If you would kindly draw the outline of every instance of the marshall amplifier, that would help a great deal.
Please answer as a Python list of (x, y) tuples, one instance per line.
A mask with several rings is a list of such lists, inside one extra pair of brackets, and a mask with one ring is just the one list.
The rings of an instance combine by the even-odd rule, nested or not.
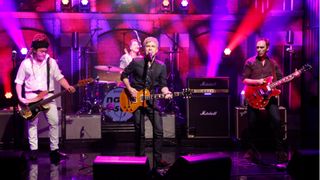
[[(245, 107), (235, 107), (236, 119), (236, 135), (237, 139), (241, 140), (242, 139), (247, 135), (248, 131), (247, 108)], [(280, 106), (279, 108), (281, 120), (282, 130), (284, 132), (283, 135), (283, 140), (286, 140), (287, 138), (287, 112), (285, 107)], [(266, 127), (264, 122), (266, 121), (267, 123), (266, 116), (267, 118), (266, 113), (268, 113), (264, 110), (262, 110), (262, 115), (261, 113), (262, 118), (261, 119), (261, 123), (257, 124), (257, 128), (262, 127), (261, 132), (269, 128), (264, 128)]]
[(187, 100), (187, 125), (188, 127), (187, 132), (189, 138), (225, 138), (230, 136), (230, 107), (229, 103), (230, 99), (228, 95), (224, 94), (212, 94), (214, 95), (193, 96)]
[(188, 88), (192, 90), (192, 93), (198, 94), (209, 93), (229, 93), (229, 78), (227, 77), (216, 77), (212, 78), (188, 78), (187, 82), (188, 86)]

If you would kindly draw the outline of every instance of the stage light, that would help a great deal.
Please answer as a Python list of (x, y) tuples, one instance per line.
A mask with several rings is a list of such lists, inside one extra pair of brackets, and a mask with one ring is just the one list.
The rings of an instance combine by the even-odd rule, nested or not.
[(90, 5), (89, 0), (81, 0), (79, 6), (79, 12), (90, 12)]
[(11, 92), (6, 92), (5, 94), (5, 98), (8, 99), (12, 98), (12, 96), (13, 96)]
[(71, 0), (61, 0), (61, 11), (64, 12), (72, 12), (72, 7)]
[(169, 0), (163, 0), (162, 3), (163, 6), (165, 7), (169, 7), (170, 3)]
[(181, 13), (187, 13), (189, 9), (189, 5), (188, 0), (182, 0), (180, 3), (179, 9)]
[(22, 55), (26, 55), (28, 53), (28, 49), (26, 48), (21, 48), (20, 52)]
[(161, 11), (165, 13), (173, 12), (172, 11), (172, 2), (171, 4), (170, 0), (163, 0), (161, 6)]
[(229, 56), (231, 53), (231, 49), (229, 48), (225, 48), (224, 53), (225, 55)]
[(182, 8), (183, 7), (187, 7), (188, 5), (188, 1), (186, 0), (182, 0), (181, 3)]

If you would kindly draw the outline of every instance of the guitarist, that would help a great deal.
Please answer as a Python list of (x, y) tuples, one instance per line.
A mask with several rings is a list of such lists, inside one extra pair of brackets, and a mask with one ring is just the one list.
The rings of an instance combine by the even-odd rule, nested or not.
[[(144, 40), (143, 44), (146, 54), (144, 58), (135, 58), (124, 70), (121, 75), (121, 79), (132, 97), (137, 97), (137, 92), (147, 88), (151, 93), (155, 93), (156, 89), (160, 90), (162, 94), (165, 94), (165, 98), (172, 98), (172, 94), (169, 90), (167, 86), (166, 77), (167, 76), (166, 67), (163, 63), (156, 59), (155, 55), (158, 51), (159, 43), (157, 39), (153, 37), (148, 37)], [(163, 134), (162, 119), (157, 108), (154, 106), (155, 102), (151, 100), (147, 102), (147, 107), (140, 107), (133, 112), (135, 128), (135, 152), (136, 156), (145, 156), (145, 141), (144, 116), (146, 115), (150, 120), (152, 124), (153, 128), (153, 136), (154, 140), (153, 147), (154, 151), (153, 152), (155, 161), (154, 166), (156, 168), (161, 168), (165, 167), (170, 164), (162, 159), (162, 154), (161, 150), (162, 146)]]
[[(48, 53), (49, 41), (48, 37), (44, 34), (36, 34), (33, 38), (30, 51), (19, 67), (15, 81), (17, 95), (21, 105), (25, 107), (30, 103), (33, 103), (41, 100), (43, 96), (48, 97), (54, 95), (54, 80), (58, 81), (62, 87), (71, 93), (75, 92), (75, 88), (69, 84), (62, 74), (55, 59), (49, 57)], [(51, 162), (56, 163), (63, 159), (67, 158), (67, 155), (59, 151), (59, 127), (58, 129), (59, 121), (57, 106), (55, 102), (51, 102), (47, 104), (49, 109), (44, 112), (49, 125), (50, 151), (50, 158)], [(37, 128), (38, 122), (38, 117), (33, 120), (28, 121), (28, 137), (30, 150), (29, 157), (30, 160), (36, 160), (38, 152), (38, 132)], [(24, 97), (22, 94), (23, 83), (24, 85)]]
[[(246, 60), (244, 66), (242, 74), (242, 78), (243, 82), (246, 86), (258, 86), (266, 83), (265, 78), (272, 76), (274, 81), (278, 80), (282, 78), (282, 74), (275, 60), (267, 56), (269, 49), (270, 44), (268, 39), (263, 38), (256, 41), (256, 49), (257, 55)], [(284, 150), (281, 128), (280, 119), (280, 114), (276, 97), (272, 97), (269, 102), (265, 108), (270, 118), (270, 121), (276, 143), (276, 158), (278, 163), (282, 163), (287, 160), (287, 155)], [(245, 155), (245, 158), (257, 163), (260, 161), (260, 155), (256, 149), (253, 143), (254, 135), (254, 124), (259, 121), (260, 109), (254, 108), (248, 105), (247, 109), (248, 125), (248, 132), (247, 145), (249, 149)]]

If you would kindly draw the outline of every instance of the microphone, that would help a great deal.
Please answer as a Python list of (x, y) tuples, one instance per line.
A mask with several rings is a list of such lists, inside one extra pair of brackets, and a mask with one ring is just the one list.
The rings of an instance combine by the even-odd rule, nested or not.
[(13, 50), (12, 53), (12, 60), (16, 60), (17, 51)]
[(292, 48), (286, 48), (286, 51), (291, 54), (291, 53), (295, 53), (295, 50)]
[(150, 50), (146, 55), (146, 60), (151, 62), (153, 59), (152, 52)]
[(141, 41), (137, 31), (135, 30), (133, 30), (135, 34), (139, 44), (140, 49), (142, 46)]

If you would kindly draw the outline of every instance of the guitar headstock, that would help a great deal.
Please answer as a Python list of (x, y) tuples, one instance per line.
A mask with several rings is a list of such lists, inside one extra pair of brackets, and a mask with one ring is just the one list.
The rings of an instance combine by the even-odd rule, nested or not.
[(77, 86), (85, 86), (86, 85), (94, 82), (94, 79), (92, 78), (86, 78), (88, 79), (79, 80), (77, 84)]
[(305, 64), (305, 66), (304, 64), (300, 70), (302, 72), (304, 72), (312, 69), (312, 66), (308, 64)]
[(296, 77), (300, 76), (301, 73), (302, 75), (302, 73), (312, 69), (312, 66), (308, 64), (303, 65), (299, 70), (295, 70), (297, 71), (292, 74)]

